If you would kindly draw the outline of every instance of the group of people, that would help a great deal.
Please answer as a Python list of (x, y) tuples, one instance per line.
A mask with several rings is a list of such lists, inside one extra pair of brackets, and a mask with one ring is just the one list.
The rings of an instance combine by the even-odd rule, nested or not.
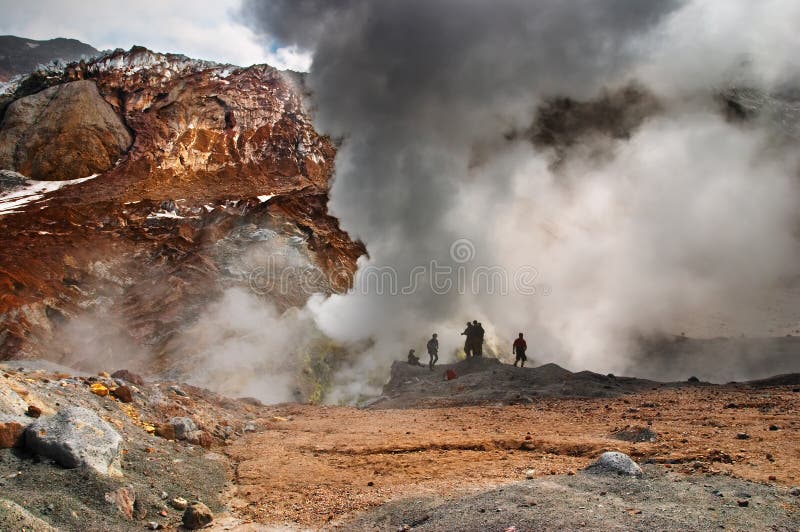
[[(464, 348), (467, 358), (482, 356), (483, 346), (485, 331), (480, 323), (475, 319), (472, 323), (468, 322), (465, 331), (461, 334), (466, 336)], [(527, 344), (521, 331), (518, 336), (512, 344), (512, 351), (515, 355), (515, 361), (513, 365), (516, 367), (519, 362), (522, 368), (527, 360), (526, 352)], [(439, 345), (437, 333), (433, 333), (426, 346), (429, 357), (428, 367), (432, 371), (436, 362), (438, 362), (438, 355)], [(416, 366), (425, 367), (421, 362), (414, 349), (410, 349), (408, 355), (408, 364)]]
[(467, 327), (461, 334), (466, 336), (464, 347), (464, 350), (467, 358), (470, 358), (474, 356), (482, 356), (485, 331), (480, 323), (476, 319), (472, 322), (467, 322)]

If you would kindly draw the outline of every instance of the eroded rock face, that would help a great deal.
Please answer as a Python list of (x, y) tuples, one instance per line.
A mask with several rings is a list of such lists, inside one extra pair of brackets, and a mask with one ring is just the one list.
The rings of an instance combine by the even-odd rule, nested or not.
[(0, 168), (15, 171), (38, 180), (69, 180), (104, 172), (110, 169), (131, 144), (132, 138), (121, 119), (99, 93), (96, 84), (91, 81), (76, 81), (46, 89), (40, 92), (17, 100), (8, 107), (0, 127)]
[[(47, 357), (80, 367), (86, 350), (66, 348), (63, 329), (88, 315), (103, 316), (103, 327), (91, 329), (91, 346), (108, 346), (109, 359), (91, 358), (105, 369), (124, 365), (143, 373), (174, 367), (174, 339), (230, 286), (252, 291), (251, 279), (268, 257), (291, 257), (302, 267), (323, 273), (313, 290), (324, 293), (348, 288), (364, 245), (352, 241), (327, 212), (328, 190), (336, 150), (331, 140), (315, 132), (304, 106), (301, 78), (264, 65), (240, 68), (135, 48), (128, 52), (115, 52), (95, 61), (77, 63), (43, 77), (44, 91), (16, 100), (11, 106), (25, 106), (27, 98), (73, 86), (94, 86), (104, 103), (131, 132), (132, 143), (111, 169), (91, 180), (68, 185), (0, 216), (0, 358)], [(304, 304), (310, 293), (293, 287), (284, 294), (255, 292), (282, 310)], [(113, 353), (126, 353), (124, 361), (112, 358)], [(28, 159), (35, 150), (22, 149)]]

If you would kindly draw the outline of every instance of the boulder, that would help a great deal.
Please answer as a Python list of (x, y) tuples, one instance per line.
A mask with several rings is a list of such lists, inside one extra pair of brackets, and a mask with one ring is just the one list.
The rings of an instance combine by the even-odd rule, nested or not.
[(37, 93), (18, 99), (8, 106), (0, 130), (0, 168), (15, 171), (37, 180), (70, 180), (104, 172), (110, 169), (132, 143), (132, 137), (119, 116), (100, 94), (94, 81), (81, 80), (51, 87)]
[(174, 432), (174, 439), (182, 440), (188, 438), (189, 434), (199, 429), (198, 428), (192, 419), (187, 417), (175, 417), (169, 420), (169, 425), (171, 425)]
[(35, 453), (54, 460), (65, 468), (87, 467), (103, 475), (114, 474), (119, 465), (122, 437), (107, 423), (91, 410), (80, 407), (69, 407), (61, 410), (52, 416), (34, 421), (25, 431), (25, 447)]
[(194, 502), (187, 506), (182, 519), (183, 526), (188, 529), (193, 530), (202, 528), (212, 522), (214, 518), (213, 514), (209, 508), (204, 504), (200, 502)]
[(595, 474), (613, 474), (633, 476), (641, 476), (643, 473), (639, 465), (635, 462), (626, 454), (619, 452), (604, 452), (597, 461), (587, 467), (584, 471)]

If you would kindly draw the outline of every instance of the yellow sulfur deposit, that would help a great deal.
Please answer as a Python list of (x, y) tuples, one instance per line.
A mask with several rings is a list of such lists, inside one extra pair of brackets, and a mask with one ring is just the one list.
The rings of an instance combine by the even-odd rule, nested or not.
[(94, 394), (102, 397), (107, 396), (109, 392), (108, 388), (104, 385), (100, 383), (94, 383), (90, 385), (90, 391)]

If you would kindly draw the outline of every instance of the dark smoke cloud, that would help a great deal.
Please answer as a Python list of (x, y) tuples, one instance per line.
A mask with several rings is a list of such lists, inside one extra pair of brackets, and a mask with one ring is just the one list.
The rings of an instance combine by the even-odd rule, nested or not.
[[(630, 336), (674, 328), (734, 308), (744, 324), (750, 316), (745, 299), (764, 295), (778, 280), (793, 275), (798, 252), (793, 234), (797, 221), (796, 158), (787, 150), (765, 156), (770, 136), (763, 128), (726, 123), (712, 93), (734, 78), (767, 93), (788, 75), (798, 45), (786, 20), (799, 10), (788, 1), (774, 0), (758, 6), (737, 2), (500, 0), (376, 1), (245, 1), (242, 16), (267, 42), (305, 47), (315, 53), (308, 81), (313, 97), (316, 126), (324, 132), (345, 139), (339, 152), (330, 206), (346, 230), (366, 243), (370, 256), (362, 265), (390, 265), (402, 273), (434, 259), (453, 265), (448, 253), (453, 240), (466, 237), (474, 243), (478, 263), (512, 268), (533, 263), (554, 291), (548, 299), (460, 294), (436, 295), (421, 288), (408, 298), (371, 295), (336, 296), (316, 304), (317, 321), (328, 333), (349, 338), (372, 336), (377, 346), (353, 374), (384, 366), (437, 327), (446, 351), (461, 342), (456, 327), (468, 316), (495, 322), (489, 336), (505, 340), (521, 329), (533, 332), (541, 356), (574, 366), (624, 371), (629, 363)], [(509, 132), (530, 130), (539, 106), (555, 97), (587, 102), (637, 81), (658, 100), (659, 116), (643, 116), (627, 134), (603, 140), (610, 157), (596, 161), (590, 137), (570, 147), (569, 162), (554, 169), (549, 151)], [(759, 258), (745, 264), (736, 260), (755, 246)], [(763, 49), (765, 42), (776, 50), (791, 37), (793, 45), (775, 54)], [(745, 228), (742, 218), (758, 219)]]

